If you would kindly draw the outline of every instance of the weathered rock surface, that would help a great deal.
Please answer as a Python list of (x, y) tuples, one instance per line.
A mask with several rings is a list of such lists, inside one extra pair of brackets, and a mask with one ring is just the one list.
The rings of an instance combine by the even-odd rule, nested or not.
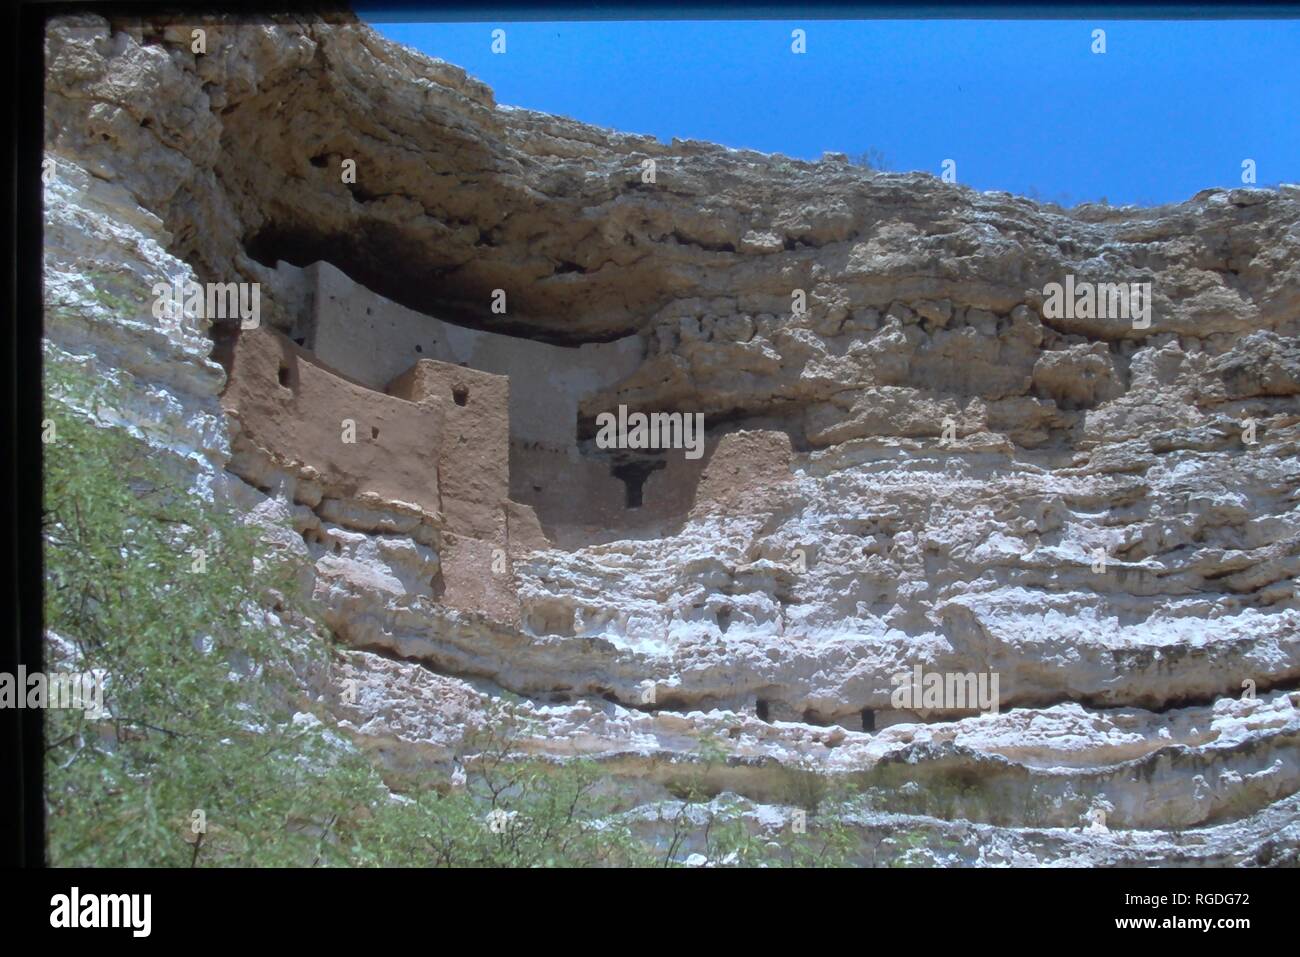
[[(874, 802), (857, 824), (864, 863), (1294, 864), (1300, 851), (1300, 600), (1300, 189), (1207, 191), (1182, 204), (1151, 209), (1059, 208), (900, 174), (626, 135), (497, 104), (482, 83), (351, 23), (211, 24), (208, 55), (190, 54), (188, 24), (56, 20), (47, 39), (47, 149), (58, 175), (47, 191), (47, 336), (58, 346), (134, 377), (134, 421), (254, 513), (291, 523), (307, 587), (347, 652), (337, 680), (356, 679), (359, 695), (345, 703), (338, 685), (316, 688), (360, 743), (391, 767), (453, 769), (466, 726), (503, 692), (521, 695), (543, 729), (527, 746), (552, 759), (589, 754), (641, 791), (646, 828), (706, 737), (727, 748), (710, 786), (744, 795), (756, 833), (786, 827), (794, 772), (856, 783)], [(303, 266), (323, 259), (388, 299), (445, 320), (568, 344), (641, 335), (645, 359), (627, 379), (584, 398), (574, 428), (589, 437), (595, 415), (616, 405), (706, 413), (712, 446), (690, 510), (670, 529), (582, 546), (554, 548), (525, 509), (507, 503), (507, 564), (479, 555), (482, 607), (447, 603), (430, 584), (458, 542), (435, 515), (381, 494), (305, 497), (270, 464), (251, 486), (220, 472), (230, 456), (206, 325), (152, 320), (146, 298), (154, 280), (263, 281), (270, 324), (289, 332), (301, 307), (273, 267), (279, 258)], [(999, 675), (1000, 715), (894, 705), (894, 678), (918, 666), (931, 673)], [(1045, 316), (1043, 288), (1070, 275), (1084, 283), (1151, 282), (1151, 320)], [(139, 312), (95, 304), (79, 292), (100, 272)], [(340, 182), (341, 159), (357, 160), (357, 184)], [(492, 290), (507, 291), (508, 314), (490, 313)], [(655, 183), (642, 182), (643, 160), (655, 160)]]

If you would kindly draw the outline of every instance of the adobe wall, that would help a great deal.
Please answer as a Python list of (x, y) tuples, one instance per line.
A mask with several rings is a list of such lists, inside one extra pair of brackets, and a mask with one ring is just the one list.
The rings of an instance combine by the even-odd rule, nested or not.
[(512, 499), (533, 506), (551, 540), (565, 549), (626, 538), (650, 538), (675, 534), (688, 516), (715, 513), (745, 514), (779, 505), (777, 497), (791, 489), (792, 447), (785, 432), (757, 430), (706, 436), (702, 458), (686, 459), (681, 450), (667, 450), (661, 458), (665, 467), (649, 473), (642, 487), (643, 503), (638, 509), (627, 509), (625, 483), (610, 473), (610, 461), (512, 445), (510, 463), (512, 475), (524, 477), (525, 481), (512, 483)]
[(507, 540), (503, 503), (509, 494), (509, 380), (499, 375), (422, 359), (388, 385), (388, 394), (415, 403), (425, 403), (440, 410), (443, 420), (443, 433), (436, 461), (446, 527), (453, 532), (502, 545)]
[(727, 433), (707, 447), (706, 464), (696, 492), (691, 514), (698, 515), (713, 512), (744, 514), (759, 510), (779, 508), (779, 498), (791, 491), (793, 476), (791, 471), (793, 452), (790, 437), (786, 432), (766, 430), (747, 430)]
[[(707, 436), (702, 459), (686, 459), (681, 450), (667, 450), (659, 457), (664, 466), (644, 478), (641, 506), (629, 509), (625, 481), (611, 472), (615, 458), (578, 444), (576, 430), (581, 400), (627, 379), (641, 364), (643, 347), (639, 337), (569, 348), (452, 325), (408, 309), (372, 292), (329, 263), (319, 262), (302, 269), (280, 262), (275, 272), (297, 294), (294, 333), (319, 360), (360, 384), (415, 402), (441, 401), (447, 438), (436, 458), (447, 528), (452, 532), (488, 542), (511, 541), (512, 533), (497, 504), (506, 497), (533, 510), (517, 513), (518, 537), (568, 548), (623, 538), (645, 538), (673, 534), (693, 509), (743, 505), (736, 495), (775, 468), (783, 481), (789, 477), (789, 440), (781, 433), (735, 433)], [(725, 461), (714, 461), (720, 439), (724, 442), (727, 476), (698, 489), (703, 476), (719, 475)], [(466, 406), (456, 404), (456, 389), (464, 388)]]
[(511, 448), (512, 499), (534, 508), (549, 538), (564, 549), (620, 539), (656, 537), (672, 533), (690, 511), (697, 482), (707, 460), (708, 445), (703, 459), (687, 460), (680, 450), (668, 450), (663, 457), (664, 468), (649, 473), (642, 487), (643, 504), (637, 509), (627, 509), (625, 482), (611, 474), (610, 460), (514, 443)]
[(310, 327), (305, 332), (306, 343), (322, 360), (360, 382), (380, 390), (420, 358), (432, 359), (509, 377), (511, 394), (510, 423), (512, 436), (521, 441), (538, 442), (554, 448), (570, 448), (575, 442), (579, 400), (626, 378), (642, 363), (643, 343), (639, 336), (571, 348), (456, 326), (406, 308), (370, 291), (330, 264), (319, 262), (304, 269), (315, 286)]
[[(536, 519), (528, 509), (508, 501), (508, 383), (503, 377), (435, 362), (421, 362), (394, 381), (389, 392), (375, 390), (344, 375), (276, 331), (263, 328), (247, 331), (223, 330), (213, 354), (227, 370), (227, 384), (221, 400), (233, 428), (231, 470), (260, 487), (277, 471), (294, 479), (293, 498), (315, 508), (324, 500), (337, 500), (344, 508), (332, 510), (341, 522), (352, 505), (366, 514), (419, 511), (439, 553), (440, 573), (434, 589), (442, 603), (503, 622), (518, 623), (519, 606), (507, 560), (504, 570), (497, 554), (519, 553), (508, 544), (511, 529), (528, 548), (544, 545)], [(353, 422), (355, 442), (344, 442), (344, 420)]]
[[(240, 332), (221, 343), (218, 353), (229, 374), (221, 404), (236, 427), (234, 444), (252, 445), (287, 473), (319, 486), (324, 497), (354, 499), (371, 495), (388, 502), (408, 502), (433, 515), (442, 511), (436, 461), (445, 431), (443, 403), (415, 404), (368, 388), (335, 372), (284, 336), (265, 328)], [(354, 442), (344, 442), (344, 420), (355, 422)]]

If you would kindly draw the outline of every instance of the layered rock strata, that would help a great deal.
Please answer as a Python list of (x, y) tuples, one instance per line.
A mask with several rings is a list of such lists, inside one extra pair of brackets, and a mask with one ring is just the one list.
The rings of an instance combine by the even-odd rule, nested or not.
[[(909, 175), (626, 135), (495, 103), (490, 90), (454, 67), (390, 43), (356, 22), (208, 22), (208, 54), (190, 53), (190, 23), (56, 19), (47, 37), (47, 338), (132, 385), (129, 422), (191, 469), (199, 486), (292, 527), (306, 589), (345, 651), (336, 681), (354, 679), (361, 693), (345, 701), (338, 685), (311, 689), (389, 770), (453, 770), (466, 725), (504, 694), (520, 695), (542, 729), (521, 746), (554, 760), (591, 755), (627, 784), (649, 829), (709, 740), (727, 753), (705, 769), (710, 789), (744, 796), (755, 831), (781, 832), (805, 777), (852, 783), (872, 800), (855, 824), (863, 863), (1277, 864), (1297, 861), (1300, 711), (1300, 188), (1216, 190), (1161, 208), (1055, 207)], [(296, 408), (276, 380), (224, 375), (207, 323), (154, 319), (147, 298), (153, 281), (259, 281), (265, 294), (262, 335), (332, 391), (349, 382), (294, 339), (311, 309), (297, 271), (320, 261), (392, 307), (536, 348), (635, 340), (627, 373), (565, 398), (566, 454), (591, 459), (595, 415), (613, 408), (705, 413), (709, 442), (697, 469), (652, 473), (668, 495), (660, 521), (602, 518), (614, 534), (591, 535), (539, 491), (536, 503), (504, 383), (493, 403), (491, 369), (444, 367), (393, 354), (401, 381), (359, 384), (329, 415), (379, 427), (365, 459), (344, 461), (332, 437), (303, 430), (319, 404)], [(1045, 308), (1045, 289), (1070, 277), (1081, 283), (1150, 283), (1150, 322)], [(897, 677), (922, 674), (998, 677), (998, 709), (899, 700)], [(462, 430), (482, 460), (461, 476), (442, 454), (459, 387), (487, 404), (497, 438)], [(418, 408), (431, 417), (393, 428), (394, 416)], [(341, 160), (356, 160), (356, 183), (341, 181)], [(507, 388), (536, 388), (520, 370)]]

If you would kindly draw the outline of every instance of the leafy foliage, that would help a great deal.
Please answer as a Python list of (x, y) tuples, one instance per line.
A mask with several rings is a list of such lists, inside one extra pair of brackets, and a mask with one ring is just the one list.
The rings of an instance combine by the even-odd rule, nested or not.
[[(372, 796), (361, 769), (321, 734), (319, 722), (294, 723), (294, 655), (322, 655), (324, 645), (293, 625), (283, 596), (291, 593), (290, 567), (266, 550), (255, 531), (183, 487), (155, 452), (120, 428), (103, 425), (114, 391), (54, 357), (47, 364), (47, 417), (55, 429), (45, 453), (44, 511), (47, 631), (71, 645), (77, 670), (104, 669), (106, 721), (72, 709), (47, 712), (47, 786), (50, 861), (55, 864), (173, 866), (192, 863), (269, 864), (308, 862), (329, 850), (315, 823), (342, 816)], [(207, 833), (195, 833), (196, 810), (203, 814)]]

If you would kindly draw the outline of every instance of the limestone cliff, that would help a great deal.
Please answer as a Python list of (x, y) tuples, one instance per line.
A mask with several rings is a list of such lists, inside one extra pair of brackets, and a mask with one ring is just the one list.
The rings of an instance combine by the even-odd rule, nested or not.
[[(728, 756), (709, 785), (749, 799), (756, 830), (784, 828), (790, 770), (855, 783), (875, 796), (859, 822), (863, 861), (885, 862), (901, 847), (921, 863), (1295, 863), (1300, 833), (1300, 188), (1213, 190), (1164, 208), (1057, 207), (904, 174), (627, 135), (495, 103), (490, 90), (457, 68), (390, 43), (354, 21), (208, 22), (208, 53), (192, 54), (188, 22), (55, 20), (47, 37), (47, 301), (79, 306), (81, 319), (46, 317), (51, 341), (135, 378), (146, 432), (252, 513), (283, 516), (298, 532), (305, 587), (346, 652), (334, 685), (312, 689), (385, 765), (447, 770), (466, 719), (506, 692), (522, 696), (544, 729), (526, 745), (548, 757), (595, 756), (649, 805), (666, 799), (703, 739), (722, 741)], [(153, 319), (145, 302), (152, 281), (261, 282), (265, 328), (222, 353), (223, 329)], [(706, 415), (704, 458), (616, 459), (592, 447), (595, 416), (616, 407)], [(899, 703), (897, 679), (922, 673), (997, 676), (998, 712)], [(1147, 317), (1050, 309), (1044, 289), (1069, 282), (1150, 284)], [(141, 312), (127, 318), (77, 299), (89, 275), (110, 275)], [(325, 436), (339, 418), (354, 418), (372, 444), (344, 454)], [(356, 183), (341, 181), (341, 160), (356, 160)]]

